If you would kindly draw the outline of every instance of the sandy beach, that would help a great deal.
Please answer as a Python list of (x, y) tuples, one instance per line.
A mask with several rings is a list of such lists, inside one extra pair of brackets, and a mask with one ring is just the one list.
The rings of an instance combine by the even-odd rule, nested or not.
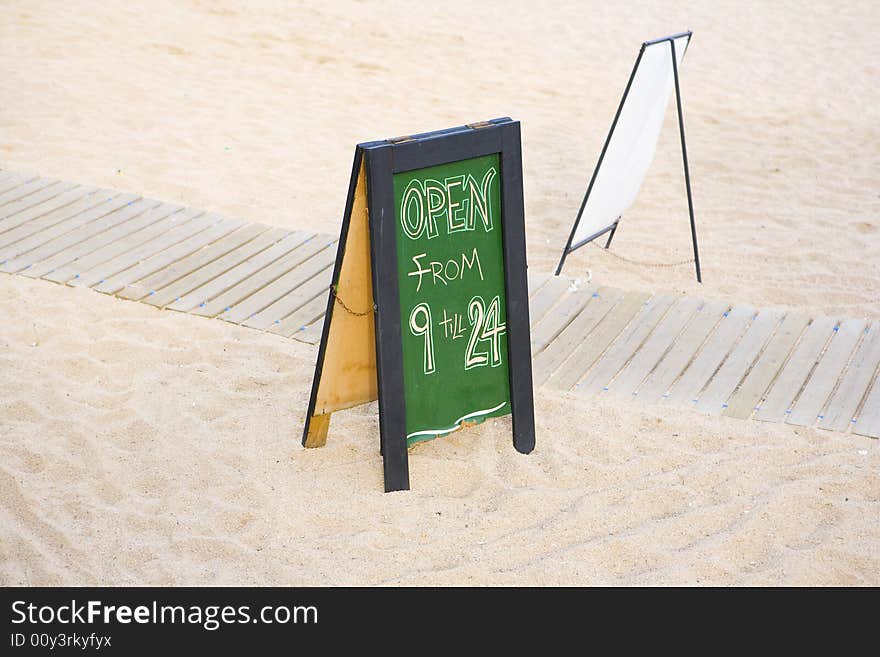
[[(662, 408), (536, 391), (537, 450), (527, 458), (512, 450), (507, 417), (411, 449), (412, 492), (383, 494), (376, 403), (334, 415), (326, 448), (306, 451), (298, 445), (317, 350), (294, 340), (37, 280), (0, 273), (0, 585), (624, 584), (880, 585), (880, 448), (876, 440), (814, 429), (666, 411)], [(880, 16), (872, 3), (712, 2), (702, 4), (562, 2), (536, 9), (534, 4), (213, 2), (3, 2), (0, 11), (0, 168), (122, 190), (277, 226), (338, 233), (355, 143), (508, 115), (522, 121), (529, 267), (542, 272), (555, 267), (641, 41), (688, 28), (695, 32), (681, 75), (704, 281), (698, 286), (689, 267), (634, 266), (588, 246), (569, 257), (566, 273), (620, 288), (677, 293), (851, 317), (880, 318), (880, 71), (873, 57)], [(614, 251), (628, 259), (663, 263), (690, 257), (690, 240), (675, 114), (670, 111), (647, 182), (615, 238)]]

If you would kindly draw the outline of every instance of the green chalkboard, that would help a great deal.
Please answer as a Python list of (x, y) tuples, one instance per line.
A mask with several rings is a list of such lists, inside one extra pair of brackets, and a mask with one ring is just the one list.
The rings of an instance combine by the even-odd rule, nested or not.
[(457, 429), (462, 424), (511, 413), (508, 360), (507, 311), (501, 207), (501, 175), (499, 154), (493, 154), (395, 174), (393, 178), (407, 444), (430, 439)]

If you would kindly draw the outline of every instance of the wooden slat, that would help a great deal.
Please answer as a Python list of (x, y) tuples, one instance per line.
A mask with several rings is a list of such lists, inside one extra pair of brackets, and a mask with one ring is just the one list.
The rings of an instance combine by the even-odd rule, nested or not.
[(214, 214), (208, 214), (205, 219), (211, 223), (208, 227), (156, 254), (94, 288), (100, 291), (115, 294), (123, 298), (129, 298), (128, 295), (136, 296), (140, 290), (135, 283), (145, 278), (234, 231), (242, 224), (241, 220), (224, 218)]
[(790, 411), (793, 402), (802, 388), (810, 373), (819, 361), (825, 346), (834, 333), (834, 329), (837, 325), (837, 319), (825, 316), (820, 316), (812, 321), (788, 361), (785, 365), (755, 414), (757, 420), (773, 422), (783, 422)]
[(115, 197), (90, 210), (78, 214), (65, 220), (49, 229), (37, 232), (4, 248), (0, 253), (0, 265), (4, 264), (11, 259), (34, 249), (73, 230), (77, 230), (82, 226), (90, 222), (105, 216), (138, 200), (137, 195), (124, 194)]
[[(196, 271), (233, 251), (268, 230), (268, 226), (260, 224), (245, 224), (236, 230), (184, 257), (151, 275), (144, 278), (120, 293), (123, 298), (142, 299), (149, 304), (160, 306), (153, 298), (157, 293), (181, 278)], [(130, 288), (131, 296), (125, 294)], [(177, 295), (173, 295), (168, 300), (173, 300)], [(142, 294), (137, 296), (138, 289)]]
[(590, 394), (607, 389), (612, 380), (632, 359), (674, 303), (675, 298), (667, 295), (653, 297), (642, 307), (638, 316), (623, 330), (617, 339), (577, 387), (579, 392)]
[[(289, 337), (293, 337), (296, 333), (303, 332), (310, 326), (322, 318), (327, 307), (327, 294), (320, 294), (280, 322), (269, 327), (270, 332)], [(329, 287), (333, 272), (327, 272), (326, 277), (325, 291)]]
[(639, 385), (661, 360), (685, 326), (694, 315), (698, 309), (705, 304), (702, 300), (692, 297), (678, 297), (666, 315), (635, 356), (613, 381), (610, 390), (620, 396), (626, 397), (634, 394)]
[(867, 396), (856, 423), (853, 428), (853, 432), (860, 435), (876, 438), (880, 438), (880, 375), (877, 375), (872, 388)]
[[(251, 319), (249, 326), (256, 328), (265, 328), (276, 319), (280, 319), (296, 308), (300, 300), (298, 296), (292, 296), (288, 302), (281, 299), (331, 265), (335, 256), (335, 245), (328, 245), (311, 258), (231, 307), (219, 315), (222, 320), (241, 324)], [(274, 306), (270, 312), (256, 316), (269, 306)]]
[(27, 251), (16, 245), (38, 233), (43, 233), (43, 241), (47, 241), (65, 232), (69, 220), (85, 212), (100, 206), (106, 206), (108, 198), (114, 195), (106, 190), (98, 190), (70, 204), (43, 215), (0, 235), (0, 261), (8, 259), (8, 254), (13, 255)]
[[(304, 323), (313, 321), (317, 316), (317, 312), (311, 313), (303, 311), (311, 316), (296, 320), (296, 313), (309, 303), (325, 293), (329, 289), (332, 272), (333, 259), (331, 257), (325, 267), (313, 277), (293, 288), (289, 292), (262, 311), (241, 322), (245, 326), (267, 330), (275, 326), (281, 328), (282, 321), (286, 321), (288, 317), (293, 316), (292, 322), (295, 327), (300, 326)], [(285, 325), (284, 329), (288, 334), (294, 331)]]
[(294, 333), (304, 329), (323, 315), (327, 304), (327, 295), (332, 277), (332, 269), (328, 268), (302, 287), (303, 289), (314, 281), (313, 286), (319, 293), (282, 320), (276, 322), (267, 329), (271, 332), (290, 337)]
[(623, 293), (618, 290), (603, 287), (592, 294), (590, 299), (584, 308), (561, 333), (542, 350), (533, 360), (533, 382), (535, 387), (543, 385), (547, 380), (573, 352), (575, 348), (589, 338), (589, 334), (605, 316), (613, 306), (623, 298)]
[(323, 329), (324, 317), (323, 314), (320, 318), (302, 330), (294, 332), (291, 337), (299, 341), (309, 344), (315, 345), (320, 341)]
[(0, 198), (8, 192), (12, 191), (28, 182), (21, 176), (9, 175), (4, 181), (0, 182)]
[(184, 312), (194, 311), (206, 307), (209, 302), (222, 295), (236, 285), (246, 281), (249, 277), (288, 254), (309, 239), (314, 238), (314, 234), (296, 232), (286, 234), (267, 249), (249, 258), (237, 266), (206, 283), (188, 292), (185, 297), (166, 307), (173, 310)]
[(756, 312), (755, 308), (747, 305), (737, 305), (725, 314), (699, 352), (662, 399), (678, 404), (695, 403), (697, 394), (701, 391), (734, 346), (737, 340), (750, 323)]
[[(37, 190), (24, 194), (18, 199), (0, 206), (0, 223), (10, 217), (18, 213), (38, 205), (57, 196), (77, 187), (77, 185), (73, 183), (54, 181), (54, 184), (48, 184), (44, 185)], [(28, 188), (32, 186), (37, 187), (42, 183), (42, 180), (23, 186)]]
[(836, 329), (832, 338), (820, 361), (800, 395), (786, 421), (791, 424), (803, 426), (812, 426), (817, 420), (847, 363), (867, 324), (864, 319), (851, 319), (842, 322)]
[(553, 305), (554, 305), (566, 294), (570, 286), (570, 280), (560, 277), (550, 277), (530, 301), (529, 318), (532, 326), (536, 326)]
[(97, 191), (97, 188), (89, 186), (79, 186), (73, 185), (70, 189), (0, 220), (0, 237), (12, 230), (39, 218), (60, 208), (67, 206), (76, 201)]
[(10, 260), (1, 266), (2, 270), (12, 272), (20, 272), (73, 246), (105, 231), (117, 225), (122, 224), (140, 215), (160, 203), (150, 199), (141, 199), (114, 212), (110, 213), (75, 230), (70, 231)]
[(532, 270), (527, 271), (528, 277), (528, 290), (529, 298), (533, 297), (536, 292), (543, 286), (550, 277), (550, 274), (543, 272), (536, 272)]
[(613, 306), (585, 340), (575, 348), (571, 355), (548, 380), (548, 386), (569, 391), (574, 387), (643, 307), (650, 295), (643, 293), (635, 293), (626, 293), (621, 301)]
[[(59, 183), (58, 179), (36, 178), (23, 183), (1, 194), (0, 195), (0, 219), (30, 206), (27, 202), (28, 197), (40, 191)], [(8, 210), (13, 207), (12, 213)]]
[(775, 309), (762, 309), (753, 322), (699, 396), (696, 408), (699, 412), (715, 415), (720, 414), (727, 406), (727, 401), (753, 365), (763, 349), (778, 328), (785, 315), (782, 311)]
[[(69, 281), (70, 285), (90, 287), (106, 294), (111, 294), (125, 287), (130, 275), (137, 275), (134, 270), (145, 262), (171, 248), (192, 238), (216, 224), (214, 217), (191, 208), (186, 208), (171, 215), (170, 220), (178, 222), (175, 227), (159, 231), (158, 235), (152, 235), (147, 241), (112, 258), (75, 277)], [(144, 229), (152, 233), (154, 227)]]
[(596, 291), (595, 287), (579, 288), (570, 292), (554, 309), (546, 314), (543, 319), (533, 326), (531, 333), (532, 354), (536, 354), (543, 350), (580, 312)]
[(37, 178), (34, 176), (27, 176), (8, 173), (4, 179), (0, 183), (0, 197), (8, 192), (17, 188)]
[(74, 275), (67, 280), (68, 285), (87, 287), (98, 286), (162, 251), (208, 228), (211, 222), (205, 214), (198, 210), (163, 203), (156, 211), (172, 210), (167, 217), (148, 226), (130, 236), (126, 243), (119, 242), (79, 262)]
[(860, 402), (865, 396), (880, 362), (880, 322), (874, 322), (867, 330), (861, 342), (828, 405), (818, 422), (819, 428), (840, 431), (846, 431), (850, 424), (856, 421), (855, 415)]
[(319, 235), (301, 244), (292, 251), (251, 275), (246, 279), (229, 288), (206, 304), (193, 309), (192, 313), (204, 316), (214, 317), (226, 312), (236, 305), (287, 273), (328, 246), (328, 242), (324, 235)]
[(276, 228), (264, 232), (253, 239), (224, 255), (184, 276), (155, 294), (145, 299), (146, 302), (159, 307), (164, 307), (173, 302), (181, 300), (189, 291), (201, 287), (249, 258), (273, 245), (289, 233), (286, 229)]
[(84, 274), (124, 253), (128, 252), (144, 242), (173, 229), (189, 219), (181, 214), (182, 207), (163, 203), (118, 228), (130, 228), (131, 232), (125, 234), (124, 238), (108, 242), (104, 237), (109, 236), (108, 231), (98, 236), (104, 244), (91, 252), (79, 254), (76, 259), (57, 268), (43, 278), (55, 281), (83, 285), (79, 278)]
[(748, 418), (756, 408), (773, 380), (777, 375), (809, 322), (809, 317), (799, 313), (788, 313), (759, 358), (740, 386), (729, 399), (722, 414), (743, 419)]
[(698, 352), (700, 348), (730, 308), (729, 304), (723, 302), (709, 301), (699, 308), (663, 358), (636, 389), (635, 393), (641, 401), (657, 401), (667, 393)]
[(40, 277), (57, 282), (67, 282), (74, 274), (67, 273), (72, 269), (79, 269), (78, 264), (80, 259), (92, 260), (97, 259), (101, 261), (105, 260), (105, 250), (119, 244), (127, 246), (131, 243), (132, 235), (145, 228), (153, 225), (175, 212), (177, 207), (160, 204), (135, 217), (117, 224), (52, 256), (30, 267), (21, 273), (33, 277)]

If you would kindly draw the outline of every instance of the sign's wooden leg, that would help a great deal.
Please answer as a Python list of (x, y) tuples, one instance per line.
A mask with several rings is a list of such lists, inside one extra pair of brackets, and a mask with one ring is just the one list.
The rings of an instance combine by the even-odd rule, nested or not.
[(304, 445), (307, 448), (323, 447), (326, 443), (331, 414), (327, 414), (311, 416), (307, 436)]

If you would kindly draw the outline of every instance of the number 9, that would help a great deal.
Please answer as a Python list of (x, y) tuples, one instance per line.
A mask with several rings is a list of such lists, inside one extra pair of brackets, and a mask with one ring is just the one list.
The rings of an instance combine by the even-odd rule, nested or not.
[(414, 307), (410, 314), (409, 325), (412, 334), (416, 336), (425, 335), (425, 340), (423, 352), (423, 370), (426, 375), (435, 372), (435, 366), (433, 336), (432, 320), (430, 308), (426, 303), (420, 303)]

